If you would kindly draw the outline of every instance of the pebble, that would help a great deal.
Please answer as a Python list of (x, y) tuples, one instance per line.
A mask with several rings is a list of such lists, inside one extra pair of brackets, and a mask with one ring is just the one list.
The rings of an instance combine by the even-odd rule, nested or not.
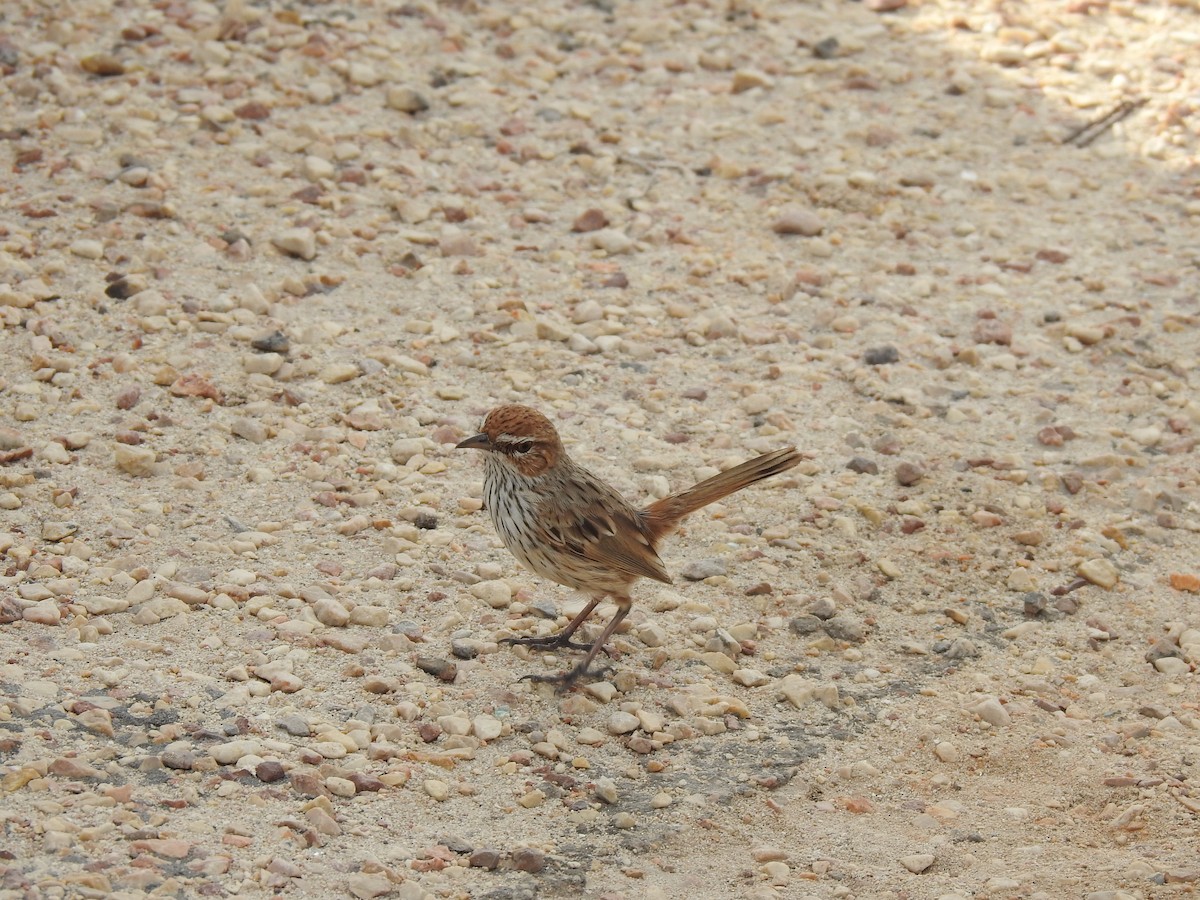
[(988, 698), (973, 707), (973, 711), (984, 721), (996, 727), (1002, 727), (1011, 724), (1011, 716), (1001, 703), (996, 698)]
[(767, 684), (771, 681), (770, 677), (763, 673), (754, 669), (747, 669), (736, 669), (732, 674), (733, 680), (739, 684), (748, 687), (758, 687)]
[(902, 461), (896, 466), (895, 475), (897, 482), (903, 486), (910, 486), (914, 485), (923, 479), (926, 474), (925, 468), (921, 464), (906, 461)]
[(92, 239), (80, 239), (71, 243), (70, 248), (70, 252), (74, 255), (85, 259), (96, 260), (102, 258), (104, 251), (104, 246), (101, 241)]
[(520, 848), (512, 852), (511, 861), (513, 868), (517, 871), (533, 874), (541, 873), (546, 865), (546, 855), (541, 851), (534, 848)]
[(437, 802), (442, 802), (448, 799), (449, 795), (449, 786), (443, 781), (436, 779), (426, 779), (423, 783), (423, 788), (427, 795)]
[(304, 227), (285, 229), (271, 236), (271, 242), (275, 247), (285, 254), (309, 261), (314, 259), (317, 255), (317, 247), (316, 236), (312, 229)]
[(501, 736), (503, 729), (503, 724), (493, 716), (486, 714), (482, 714), (475, 717), (472, 721), (472, 729), (476, 737), (486, 741), (493, 741)]
[(690, 560), (680, 570), (680, 574), (685, 578), (692, 581), (700, 581), (710, 577), (727, 575), (727, 566), (722, 560), (714, 558)]
[(489, 870), (493, 870), (497, 868), (500, 861), (500, 851), (490, 848), (480, 848), (475, 850), (470, 854), (468, 862), (469, 866)]
[(610, 716), (606, 723), (606, 727), (609, 733), (615, 735), (627, 734), (636, 730), (640, 727), (640, 723), (638, 719), (635, 715), (622, 711), (618, 711)]
[(822, 233), (824, 226), (820, 216), (812, 210), (799, 207), (788, 207), (782, 211), (774, 221), (771, 227), (775, 233), (783, 235), (796, 235), (808, 237), (813, 237)]
[(930, 869), (933, 865), (935, 861), (935, 855), (927, 853), (917, 853), (900, 857), (900, 862), (903, 867), (914, 874), (920, 874)]
[(959, 762), (959, 749), (947, 740), (939, 740), (934, 746), (934, 756), (943, 762)]
[(389, 108), (397, 110), (413, 115), (428, 110), (430, 106), (429, 102), (421, 92), (411, 87), (402, 85), (394, 85), (389, 87), (386, 93), (386, 103)]
[(501, 609), (508, 608), (512, 602), (512, 591), (508, 584), (499, 580), (478, 582), (470, 587), (470, 593), (494, 609)]
[(1081, 563), (1076, 567), (1076, 571), (1079, 576), (1096, 585), (1106, 589), (1110, 589), (1116, 586), (1120, 578), (1119, 572), (1109, 560), (1102, 558), (1092, 558)]
[(899, 353), (896, 347), (892, 345), (883, 345), (878, 347), (870, 348), (864, 352), (863, 359), (867, 365), (876, 366), (893, 364), (899, 361)]

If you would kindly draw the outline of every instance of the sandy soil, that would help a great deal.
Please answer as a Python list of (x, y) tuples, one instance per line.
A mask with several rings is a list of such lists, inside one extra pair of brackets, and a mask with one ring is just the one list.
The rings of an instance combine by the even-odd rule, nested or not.
[[(1198, 477), (1200, 9), (1195, 2), (659, 3), (41, 3), (13, 0), (0, 13), (0, 127), (8, 173), (0, 182), (0, 688), (0, 896), (713, 897), (1174, 897), (1200, 883), (1200, 610), (1200, 481)], [(657, 497), (755, 453), (794, 442), (805, 464), (695, 516), (662, 550), (676, 584), (639, 584), (630, 627), (611, 644), (612, 678), (563, 697), (519, 677), (569, 666), (572, 657), (504, 647), (502, 637), (553, 631), (582, 601), (518, 568), (481, 512), (479, 459), (452, 449), (492, 405), (517, 400), (550, 414), (576, 457), (635, 498)]]

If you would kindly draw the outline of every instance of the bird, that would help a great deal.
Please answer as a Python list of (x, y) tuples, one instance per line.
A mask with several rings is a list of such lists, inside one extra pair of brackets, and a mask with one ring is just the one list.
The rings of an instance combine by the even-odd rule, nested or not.
[[(486, 415), (481, 431), (457, 443), (456, 448), (484, 452), (483, 503), (503, 544), (523, 565), (544, 578), (588, 595), (590, 601), (559, 633), (545, 637), (506, 638), (504, 643), (555, 649), (563, 647), (587, 651), (583, 659), (570, 670), (554, 675), (526, 675), (523, 680), (554, 683), (563, 691), (578, 681), (602, 676), (607, 669), (591, 669), (594, 659), (631, 611), (631, 586), (642, 577), (669, 584), (672, 580), (658, 554), (658, 544), (690, 514), (741, 489), (796, 466), (804, 457), (792, 446), (755, 457), (690, 487), (638, 508), (628, 501), (612, 486), (568, 456), (556, 428), (546, 416), (527, 405), (509, 404), (494, 408)], [(605, 597), (610, 597), (618, 610), (591, 644), (570, 640)]]

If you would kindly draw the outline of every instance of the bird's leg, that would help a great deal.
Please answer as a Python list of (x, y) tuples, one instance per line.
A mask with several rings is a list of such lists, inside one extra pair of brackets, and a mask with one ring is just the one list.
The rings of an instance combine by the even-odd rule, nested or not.
[(618, 606), (618, 610), (599, 636), (593, 643), (583, 660), (573, 668), (557, 675), (527, 675), (520, 679), (541, 683), (550, 683), (558, 685), (558, 692), (565, 691), (581, 678), (597, 678), (609, 671), (611, 667), (590, 668), (594, 659), (628, 614), (631, 607), (631, 599), (627, 596), (614, 596), (614, 600)]
[(548, 649), (568, 648), (582, 650), (592, 649), (592, 644), (577, 643), (570, 640), (575, 631), (581, 626), (603, 599), (605, 595), (601, 594), (593, 597), (585, 608), (560, 631), (556, 634), (544, 637), (504, 638), (499, 643), (522, 645)]

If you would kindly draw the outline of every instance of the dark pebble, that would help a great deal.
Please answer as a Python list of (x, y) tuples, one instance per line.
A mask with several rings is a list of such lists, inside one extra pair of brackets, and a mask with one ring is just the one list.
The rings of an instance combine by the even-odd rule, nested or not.
[(1045, 595), (1039, 592), (1028, 592), (1023, 595), (1023, 612), (1026, 617), (1032, 618), (1041, 614), (1045, 611), (1047, 603), (1047, 599)]
[(438, 520), (436, 516), (428, 513), (420, 513), (415, 518), (414, 523), (417, 528), (424, 530), (435, 530), (438, 526)]
[(829, 59), (836, 56), (839, 48), (839, 41), (834, 37), (829, 37), (815, 43), (812, 48), (812, 53), (814, 57), (821, 59)]
[(1055, 603), (1055, 609), (1060, 612), (1067, 615), (1071, 615), (1077, 612), (1079, 607), (1079, 603), (1075, 598), (1068, 596), (1062, 596), (1057, 599)]
[(824, 623), (824, 629), (829, 636), (837, 640), (842, 640), (855, 643), (865, 641), (865, 628), (861, 623), (845, 618), (836, 616)]
[(872, 366), (876, 366), (896, 363), (899, 359), (899, 354), (897, 348), (891, 345), (883, 345), (883, 346), (867, 349), (864, 354), (863, 358), (865, 363)]
[(166, 768), (178, 770), (191, 770), (196, 762), (196, 754), (189, 750), (168, 750), (161, 754), (161, 761)]
[(1145, 660), (1150, 663), (1162, 658), (1174, 657), (1178, 658), (1183, 655), (1179, 647), (1165, 638), (1161, 638), (1155, 642), (1145, 655)]
[(329, 790), (323, 786), (321, 775), (313, 769), (303, 771), (293, 771), (288, 774), (288, 779), (292, 788), (298, 795), (311, 797), (331, 796)]
[(451, 641), (451, 651), (452, 655), (459, 659), (467, 660), (476, 658), (479, 653), (479, 649), (477, 645), (457, 640)]
[(852, 471), (861, 474), (869, 474), (874, 475), (879, 473), (878, 465), (874, 462), (863, 457), (855, 456), (847, 463), (846, 467)]
[(281, 718), (276, 721), (276, 727), (280, 728), (289, 734), (295, 736), (305, 737), (311, 735), (311, 730), (309, 724), (301, 717), (297, 715), (289, 715)]
[(789, 629), (794, 633), (800, 635), (807, 635), (815, 633), (821, 630), (822, 624), (820, 619), (812, 615), (804, 615), (793, 618), (789, 624)]
[(546, 861), (544, 852), (531, 848), (522, 848), (513, 852), (511, 858), (513, 866), (516, 870), (532, 874), (540, 873), (545, 867)]
[(773, 592), (773, 586), (769, 583), (764, 581), (747, 588), (745, 592), (745, 596), (753, 596), (768, 595)]
[(488, 848), (481, 848), (472, 852), (469, 857), (469, 866), (474, 867), (483, 868), (489, 870), (494, 870), (498, 866), (500, 858), (500, 853), (496, 850)]
[(895, 476), (898, 483), (904, 486), (910, 486), (915, 484), (921, 480), (926, 474), (924, 467), (918, 464), (905, 461), (898, 464), (895, 470)]
[(255, 775), (258, 780), (264, 783), (273, 783), (282, 780), (286, 775), (283, 765), (278, 761), (269, 760), (259, 763), (255, 768)]
[(384, 783), (378, 778), (372, 775), (360, 772), (356, 772), (351, 774), (348, 779), (354, 784), (358, 792), (378, 792), (383, 789)]
[(282, 354), (288, 353), (290, 349), (290, 341), (287, 335), (278, 329), (250, 341), (252, 348), (260, 352), (274, 352)]
[(593, 232), (606, 227), (609, 223), (609, 219), (602, 210), (595, 208), (590, 208), (579, 215), (572, 224), (572, 231), (579, 233)]

